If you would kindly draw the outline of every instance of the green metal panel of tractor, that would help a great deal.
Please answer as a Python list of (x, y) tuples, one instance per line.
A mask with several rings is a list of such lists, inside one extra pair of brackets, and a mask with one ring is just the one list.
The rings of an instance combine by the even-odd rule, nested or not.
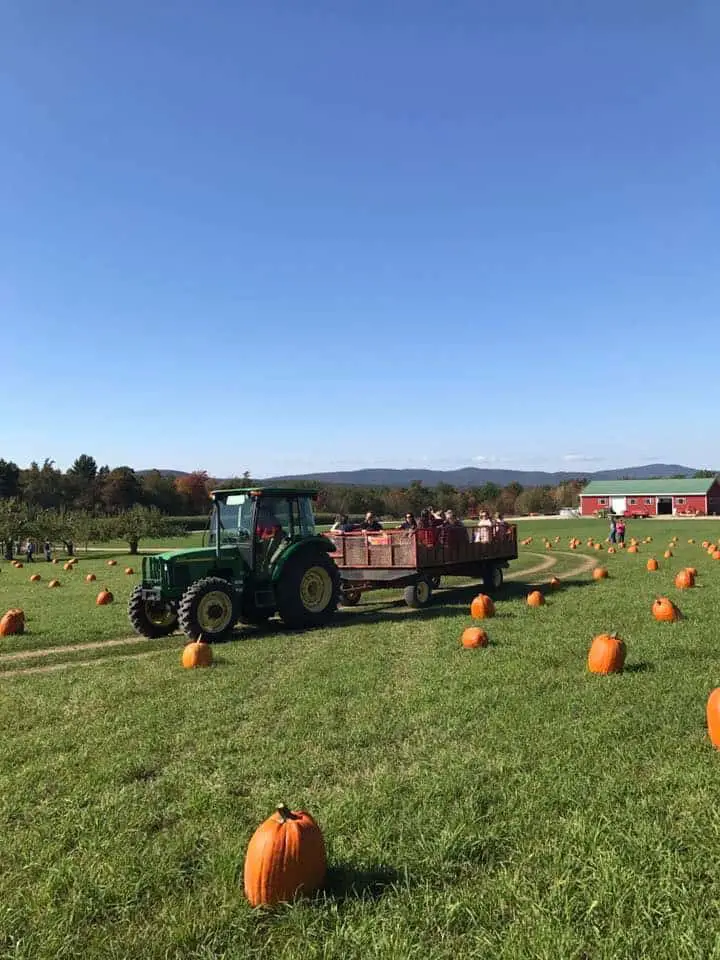
[(276, 488), (248, 488), (213, 491), (208, 545), (198, 548), (172, 551), (143, 558), (142, 582), (135, 588), (129, 602), (129, 618), (136, 632), (151, 639), (169, 635), (179, 628), (192, 640), (202, 636), (209, 641), (226, 639), (237, 622), (259, 624), (277, 613), (289, 627), (319, 625), (335, 612), (339, 601), (340, 572), (329, 555), (334, 545), (325, 537), (316, 534), (311, 501), (317, 492), (306, 489)]

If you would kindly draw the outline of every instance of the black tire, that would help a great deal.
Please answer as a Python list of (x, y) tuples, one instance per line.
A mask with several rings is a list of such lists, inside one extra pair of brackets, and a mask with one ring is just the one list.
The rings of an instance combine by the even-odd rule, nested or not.
[(277, 611), (287, 627), (296, 628), (319, 625), (327, 621), (336, 611), (339, 603), (341, 579), (339, 570), (333, 560), (326, 554), (311, 550), (305, 550), (288, 560), (281, 573), (276, 589)]
[(260, 626), (266, 623), (273, 614), (274, 611), (270, 609), (261, 609), (257, 607), (253, 601), (244, 599), (241, 605), (239, 618), (239, 622), (243, 624), (255, 626)]
[(404, 598), (407, 605), (412, 608), (419, 609), (426, 607), (430, 604), (432, 597), (432, 584), (430, 579), (425, 577), (421, 577), (413, 584), (405, 588), (404, 593)]
[(179, 625), (183, 632), (192, 640), (196, 640), (201, 636), (208, 642), (215, 642), (225, 640), (231, 635), (233, 628), (240, 616), (238, 596), (231, 583), (219, 577), (208, 577), (197, 581), (188, 588), (183, 596), (179, 606)]
[(341, 598), (341, 605), (345, 607), (353, 607), (359, 604), (362, 596), (361, 591), (356, 589), (348, 589), (343, 591)]
[(132, 626), (136, 633), (150, 639), (157, 639), (170, 635), (178, 629), (178, 613), (176, 604), (169, 602), (160, 602), (142, 599), (142, 585), (138, 584), (133, 591), (128, 602), (128, 615)]
[(502, 588), (504, 580), (503, 571), (501, 567), (497, 565), (489, 565), (486, 569), (483, 575), (483, 584), (488, 591), (498, 591)]
[(433, 588), (434, 589), (439, 589), (441, 582), (441, 576), (435, 576), (429, 579)]

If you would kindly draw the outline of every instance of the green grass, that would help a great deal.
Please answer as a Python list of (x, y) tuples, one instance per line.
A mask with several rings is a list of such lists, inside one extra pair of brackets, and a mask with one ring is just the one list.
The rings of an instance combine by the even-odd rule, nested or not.
[[(5, 742), (0, 769), (0, 956), (31, 958), (391, 958), (701, 958), (720, 957), (718, 758), (706, 739), (704, 713), (707, 694), (720, 680), (717, 652), (720, 566), (686, 538), (720, 537), (720, 525), (707, 520), (631, 523), (629, 533), (655, 538), (638, 556), (599, 554), (612, 576), (600, 584), (578, 574), (535, 611), (524, 604), (525, 585), (514, 583), (488, 625), (490, 648), (466, 652), (458, 646), (473, 588), (441, 592), (431, 610), (408, 613), (391, 592), (373, 595), (325, 629), (303, 633), (249, 629), (215, 650), (216, 666), (208, 671), (183, 671), (179, 665), (180, 637), (70, 656), (92, 663), (45, 674), (5, 674), (0, 710)], [(26, 581), (35, 569), (47, 579), (46, 564), (0, 571), (0, 607), (23, 605), (28, 615), (29, 635), (0, 641), (0, 671), (9, 670), (8, 652), (56, 647), (53, 658), (12, 662), (21, 668), (68, 661), (63, 644), (128, 637), (124, 602), (135, 579), (82, 554), (79, 567), (56, 592)], [(267, 911), (251, 911), (242, 894), (242, 859), (251, 833), (280, 800), (312, 811), (325, 833), (331, 867), (327, 890), (317, 899)], [(591, 636), (610, 629), (618, 629), (628, 645), (627, 671), (617, 677), (590, 677), (584, 666)], [(523, 522), (519, 532), (536, 540), (513, 567), (529, 569), (545, 555), (541, 536), (568, 535), (604, 537), (605, 523), (592, 521)], [(655, 624), (649, 613), (651, 601), (661, 591), (677, 600), (686, 617), (677, 624)], [(699, 587), (680, 593), (672, 585), (674, 572), (690, 563), (699, 569)], [(115, 606), (94, 606), (98, 586), (81, 582), (89, 568), (117, 595)], [(527, 578), (542, 578), (578, 567), (578, 556), (563, 557), (557, 567)], [(672, 532), (681, 538), (672, 561), (660, 559)], [(651, 552), (661, 560), (658, 574), (644, 570)]]

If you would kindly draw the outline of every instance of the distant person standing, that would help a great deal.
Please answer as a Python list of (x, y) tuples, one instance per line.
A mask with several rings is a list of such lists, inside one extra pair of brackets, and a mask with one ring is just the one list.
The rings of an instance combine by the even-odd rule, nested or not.
[(34, 555), (35, 546), (33, 542), (28, 540), (26, 544), (26, 562), (30, 563), (34, 561)]
[(621, 516), (616, 523), (616, 542), (624, 545), (625, 541), (625, 534), (626, 528), (624, 519)]
[(615, 515), (611, 513), (610, 519), (610, 523), (609, 534), (607, 539), (611, 544), (615, 544), (616, 540), (617, 528)]
[(43, 547), (46, 562), (51, 562), (52, 558), (51, 550), (51, 546), (48, 540), (45, 540)]

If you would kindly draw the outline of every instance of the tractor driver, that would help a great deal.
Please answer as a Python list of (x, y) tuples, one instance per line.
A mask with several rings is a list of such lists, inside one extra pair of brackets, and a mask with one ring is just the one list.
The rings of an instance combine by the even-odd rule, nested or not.
[(283, 529), (275, 513), (273, 504), (268, 502), (261, 503), (258, 513), (256, 527), (256, 536), (262, 540), (269, 540), (275, 537), (282, 537)]

